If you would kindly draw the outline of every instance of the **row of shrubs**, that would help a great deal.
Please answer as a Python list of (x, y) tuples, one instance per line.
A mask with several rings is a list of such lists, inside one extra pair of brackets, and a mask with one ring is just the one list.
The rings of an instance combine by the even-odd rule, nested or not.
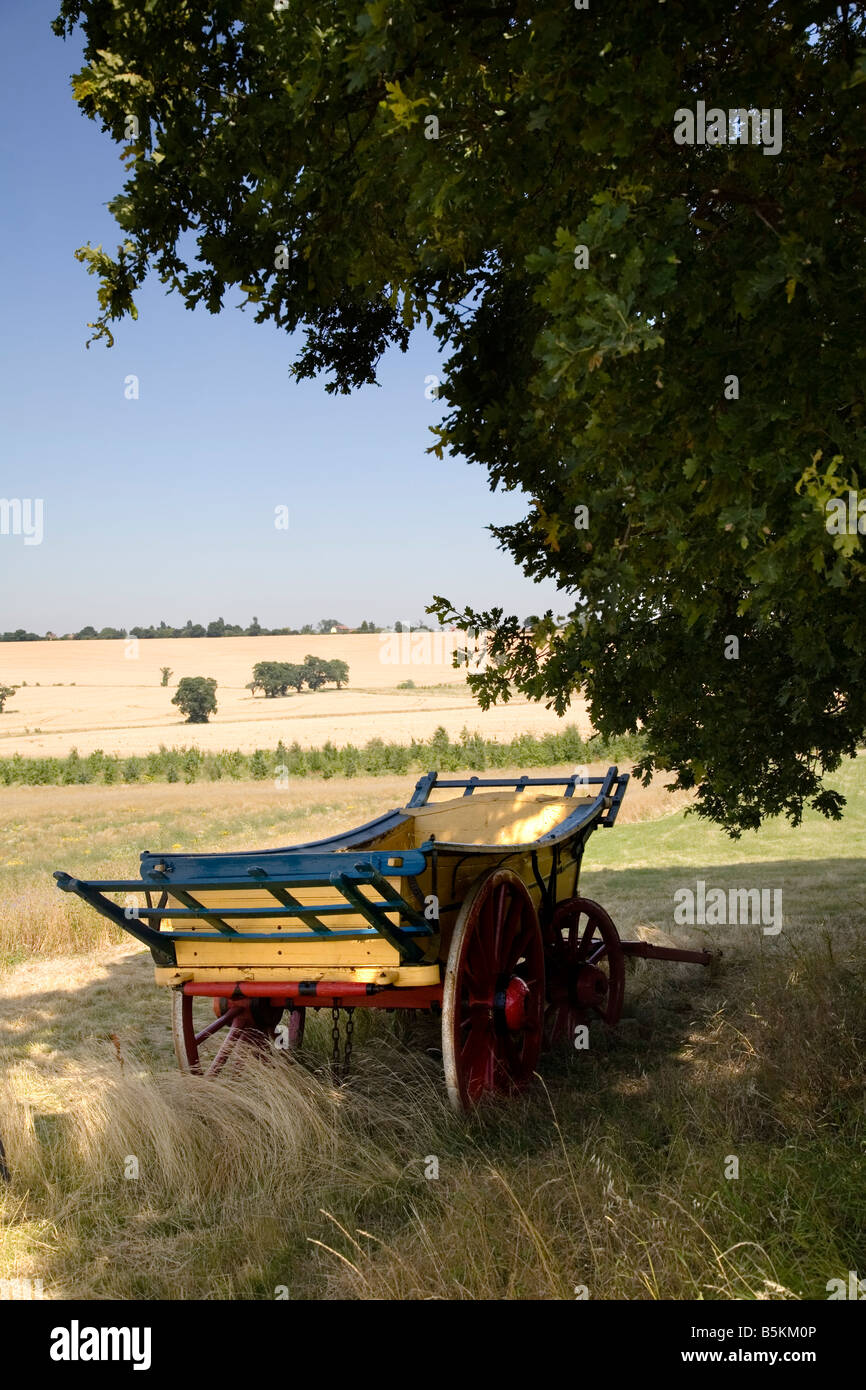
[(288, 747), (281, 741), (274, 750), (204, 752), (195, 748), (165, 749), (145, 755), (125, 757), (97, 751), (82, 757), (75, 749), (65, 758), (26, 758), (19, 755), (0, 760), (0, 782), (7, 785), (133, 784), (137, 783), (283, 779), (294, 777), (366, 776), (431, 770), (480, 772), (503, 767), (531, 768), (566, 763), (581, 764), (603, 760), (614, 762), (640, 757), (644, 747), (639, 735), (609, 740), (584, 740), (574, 725), (540, 738), (527, 734), (499, 744), (466, 730), (454, 741), (441, 726), (429, 740), (394, 745), (375, 737), (360, 748), (350, 744), (338, 748), (329, 741), (319, 749), (304, 749), (296, 742)]

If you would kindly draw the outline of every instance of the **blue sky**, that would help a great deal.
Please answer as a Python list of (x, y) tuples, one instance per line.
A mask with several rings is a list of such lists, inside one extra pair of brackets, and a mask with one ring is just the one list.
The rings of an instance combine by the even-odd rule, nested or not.
[[(291, 339), (229, 306), (218, 316), (188, 311), (155, 280), (138, 296), (139, 320), (119, 325), (113, 350), (99, 343), (86, 350), (87, 322), (95, 316), (96, 283), (72, 255), (86, 241), (115, 249), (120, 234), (104, 205), (123, 185), (119, 149), (73, 104), (68, 77), (81, 66), (79, 39), (61, 41), (50, 31), (56, 0), (28, 0), (2, 12), (0, 169), (4, 230), (0, 251), (3, 339), (0, 497), (44, 499), (44, 540), (28, 547), (20, 535), (0, 535), (0, 627), (66, 632), (82, 626), (225, 620), (282, 627), (334, 616), (347, 623), (417, 621), (434, 592), (477, 607), (497, 604), (520, 615), (564, 607), (553, 586), (528, 582), (484, 528), (523, 515), (526, 503), (519, 494), (490, 494), (484, 470), (425, 454), (440, 407), (425, 398), (425, 377), (438, 372), (441, 360), (433, 337), (420, 332), (405, 356), (395, 350), (383, 363), (380, 388), (368, 387), (350, 397), (329, 397), (321, 381), (293, 384), (287, 372), (293, 356)], [(126, 400), (123, 383), (131, 373), (139, 378), (139, 400)], [(274, 508), (289, 507), (289, 530), (274, 529)]]

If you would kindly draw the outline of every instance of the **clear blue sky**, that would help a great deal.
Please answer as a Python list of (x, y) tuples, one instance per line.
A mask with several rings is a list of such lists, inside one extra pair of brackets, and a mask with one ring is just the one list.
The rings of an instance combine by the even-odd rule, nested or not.
[[(499, 603), (509, 612), (564, 611), (552, 585), (533, 586), (498, 548), (485, 526), (522, 516), (526, 505), (520, 494), (490, 494), (483, 469), (425, 454), (441, 407), (424, 397), (424, 378), (441, 366), (433, 336), (420, 333), (405, 356), (395, 351), (384, 361), (380, 385), (338, 399), (326, 395), (323, 382), (292, 383), (287, 371), (293, 356), (291, 339), (229, 306), (217, 318), (202, 310), (189, 312), (154, 279), (139, 296), (139, 320), (119, 325), (113, 350), (99, 343), (86, 350), (87, 322), (94, 317), (96, 283), (72, 255), (86, 241), (115, 249), (120, 234), (104, 206), (124, 182), (118, 148), (73, 104), (68, 77), (81, 66), (79, 39), (61, 41), (50, 31), (56, 0), (5, 1), (0, 26), (3, 234), (0, 252), (3, 332), (1, 498), (44, 498), (44, 540), (26, 547), (21, 536), (0, 535), (0, 628), (67, 631), (83, 626), (225, 620), (282, 627), (334, 616), (347, 623), (417, 621), (434, 592), (481, 607)], [(124, 379), (132, 373), (140, 379), (140, 399), (125, 400)], [(289, 531), (274, 529), (274, 507), (289, 506)]]

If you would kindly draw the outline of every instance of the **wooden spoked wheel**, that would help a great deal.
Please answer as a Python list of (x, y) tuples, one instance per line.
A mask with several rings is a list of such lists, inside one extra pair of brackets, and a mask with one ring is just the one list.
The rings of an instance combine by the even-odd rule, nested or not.
[(460, 907), (450, 947), (443, 990), (442, 1045), (446, 1084), (451, 1104), (460, 1112), (470, 1109), (486, 1093), (510, 1094), (527, 1084), (535, 1070), (541, 1049), (544, 1008), (544, 946), (537, 914), (526, 886), (514, 872), (504, 868), (492, 870), (475, 884)]
[[(282, 1005), (272, 1005), (268, 999), (244, 999), (234, 1000), (186, 995), (180, 988), (172, 991), (172, 1028), (176, 1057), (181, 1071), (204, 1076), (215, 1076), (232, 1060), (239, 1060), (247, 1049), (268, 1050), (274, 1045), (283, 1012)], [(294, 1008), (288, 1018), (287, 1050), (291, 1051), (302, 1045), (306, 1010)]]
[(597, 1018), (611, 1028), (619, 1021), (623, 1004), (625, 977), (624, 957), (616, 927), (604, 908), (592, 900), (576, 897), (560, 904), (555, 910), (546, 934), (546, 952), (547, 1007), (545, 1013), (544, 1039), (546, 1045), (553, 1046), (566, 1041), (573, 1042), (577, 1027)]

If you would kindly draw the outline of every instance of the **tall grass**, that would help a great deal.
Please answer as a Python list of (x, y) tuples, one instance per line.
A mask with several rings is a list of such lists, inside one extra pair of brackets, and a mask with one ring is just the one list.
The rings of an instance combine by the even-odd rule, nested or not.
[[(489, 1104), (468, 1120), (451, 1115), (444, 1098), (438, 1060), (396, 1045), (380, 1016), (363, 1029), (355, 1074), (343, 1089), (332, 1085), (323, 1061), (328, 1023), (318, 1020), (307, 1065), (254, 1056), (232, 1074), (210, 1082), (156, 1070), (108, 1044), (61, 1106), (47, 1103), (36, 1066), (22, 1061), (8, 1075), (2, 1093), (3, 1134), (13, 1179), (0, 1200), (0, 1264), (4, 1277), (42, 1278), (47, 1297), (137, 1298), (289, 1298), (510, 1299), (657, 1298), (824, 1298), (826, 1282), (862, 1262), (864, 1230), (860, 1166), (865, 1124), (855, 1096), (863, 1080), (864, 1025), (853, 963), (850, 941), (837, 943), (837, 960), (816, 936), (746, 986), (739, 1002), (697, 972), (635, 999), (634, 1028), (588, 1055), (548, 1057), (533, 1092), (514, 1102)], [(684, 1004), (691, 1022), (672, 1027), (670, 1014)], [(739, 1180), (724, 1178), (731, 1154), (740, 1158)], [(128, 1178), (130, 1157), (138, 1161), (138, 1178)]]

